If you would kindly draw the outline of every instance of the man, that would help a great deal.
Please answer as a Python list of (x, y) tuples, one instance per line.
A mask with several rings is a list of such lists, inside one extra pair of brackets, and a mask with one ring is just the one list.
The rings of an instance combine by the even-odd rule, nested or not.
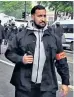
[(9, 36), (8, 34), (9, 42), (12, 41), (13, 37), (15, 37), (15, 36), (18, 32), (17, 27), (16, 27), (14, 22), (11, 23), (11, 28), (9, 28), (9, 34), (8, 32)]
[(4, 45), (7, 45), (8, 39), (8, 35), (9, 31), (7, 23), (5, 23), (4, 26), (4, 37), (5, 35), (4, 41)]
[(58, 23), (57, 21), (55, 30), (56, 36), (57, 34), (60, 39), (62, 42), (62, 38), (64, 31), (62, 26), (61, 26), (59, 22)]
[(4, 28), (1, 24), (1, 19), (0, 22), (0, 55), (1, 53), (1, 47), (2, 41), (4, 38)]
[(24, 28), (24, 24), (21, 24), (19, 28), (18, 27), (18, 32), (22, 32), (20, 31), (24, 30), (25, 26)]
[[(46, 11), (44, 7), (40, 5), (39, 5), (32, 7), (31, 13), (33, 21), (34, 22), (31, 22), (25, 30), (20, 33), (17, 34), (9, 45), (9, 46), (5, 54), (5, 55), (8, 59), (16, 64), (14, 69), (13, 74), (11, 79), (11, 83), (15, 86), (15, 97), (56, 97), (56, 92), (58, 88), (56, 76), (55, 71), (55, 64), (56, 64), (57, 70), (60, 75), (62, 79), (62, 85), (61, 89), (63, 92), (64, 96), (66, 96), (68, 92), (69, 78), (69, 73), (67, 61), (65, 54), (62, 48), (62, 46), (59, 40), (56, 35), (54, 35), (51, 28), (46, 26)], [(56, 59), (56, 63), (55, 62)]]

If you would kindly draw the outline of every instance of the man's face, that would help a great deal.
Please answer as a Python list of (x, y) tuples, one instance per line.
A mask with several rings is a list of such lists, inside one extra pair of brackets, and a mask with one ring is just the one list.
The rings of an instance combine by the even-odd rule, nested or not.
[(46, 10), (42, 9), (43, 10), (37, 10), (36, 9), (35, 14), (32, 15), (32, 19), (34, 20), (35, 24), (41, 28), (44, 28), (46, 25)]

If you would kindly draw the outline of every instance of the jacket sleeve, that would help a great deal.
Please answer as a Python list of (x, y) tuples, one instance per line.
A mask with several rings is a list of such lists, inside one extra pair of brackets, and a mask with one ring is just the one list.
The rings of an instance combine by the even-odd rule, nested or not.
[(56, 61), (56, 65), (57, 71), (61, 77), (62, 81), (62, 84), (69, 85), (69, 69), (67, 61), (67, 58), (65, 52), (63, 50), (62, 44), (60, 40), (58, 38), (57, 43), (57, 48)]
[(19, 53), (18, 55), (18, 51), (20, 53), (18, 45), (17, 35), (16, 35), (9, 44), (7, 49), (5, 53), (5, 57), (11, 61), (11, 62), (15, 63), (22, 62), (22, 59), (23, 55), (22, 57)]

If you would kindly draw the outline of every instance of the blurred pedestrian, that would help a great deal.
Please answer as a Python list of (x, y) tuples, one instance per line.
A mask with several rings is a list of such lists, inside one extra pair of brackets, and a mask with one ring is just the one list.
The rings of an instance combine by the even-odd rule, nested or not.
[(18, 29), (19, 32), (23, 31), (25, 29), (24, 24), (21, 24), (19, 28)]
[(7, 23), (5, 23), (4, 26), (4, 45), (7, 45), (8, 42), (8, 38), (9, 30)]
[(12, 40), (18, 32), (18, 31), (17, 27), (16, 27), (14, 22), (13, 21), (10, 28), (8, 29), (10, 29), (9, 32), (8, 38), (9, 36), (9, 42), (12, 41)]
[(62, 42), (62, 37), (64, 32), (63, 28), (58, 21), (56, 24), (55, 33), (58, 35), (56, 36), (60, 36), (59, 37)]
[(15, 87), (15, 97), (56, 97), (56, 92), (58, 88), (58, 87), (55, 70), (55, 65), (57, 69), (57, 70), (60, 75), (62, 80), (62, 84), (61, 89), (63, 92), (63, 93), (65, 97), (68, 93), (69, 77), (69, 71), (68, 67), (67, 60), (65, 53), (63, 50), (61, 42), (60, 42), (58, 37), (51, 31), (53, 31), (52, 28), (47, 26), (46, 21), (46, 8), (41, 5), (36, 5), (38, 6), (34, 6), (31, 11), (31, 15), (33, 20), (33, 22), (29, 22), (31, 23), (20, 33), (19, 33), (14, 37), (9, 45), (5, 54), (6, 58), (7, 58), (11, 61), (15, 63), (15, 66), (11, 80), (11, 82)]
[(1, 19), (0, 22), (0, 55), (1, 53), (1, 47), (2, 41), (4, 38), (4, 28), (1, 24)]

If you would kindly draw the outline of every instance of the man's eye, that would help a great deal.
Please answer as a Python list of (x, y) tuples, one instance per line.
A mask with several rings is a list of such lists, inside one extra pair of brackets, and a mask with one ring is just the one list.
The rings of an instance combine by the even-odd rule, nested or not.
[(42, 15), (37, 16), (40, 17), (42, 17)]
[(46, 15), (43, 16), (46, 17)]
[(37, 17), (46, 17), (46, 15), (40, 15)]

